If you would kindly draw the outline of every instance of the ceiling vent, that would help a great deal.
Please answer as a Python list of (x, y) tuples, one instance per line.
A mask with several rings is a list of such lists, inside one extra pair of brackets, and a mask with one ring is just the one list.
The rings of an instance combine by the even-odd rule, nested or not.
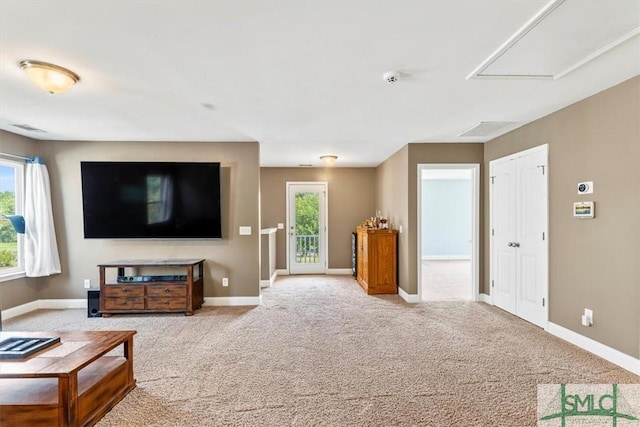
[(11, 124), (10, 126), (21, 129), (26, 131), (33, 132), (41, 132), (45, 133), (47, 132), (41, 129), (35, 128), (27, 124)]
[(480, 122), (472, 127), (468, 129), (459, 135), (461, 137), (487, 137), (495, 135), (508, 128), (515, 126), (518, 122), (487, 121), (485, 122)]

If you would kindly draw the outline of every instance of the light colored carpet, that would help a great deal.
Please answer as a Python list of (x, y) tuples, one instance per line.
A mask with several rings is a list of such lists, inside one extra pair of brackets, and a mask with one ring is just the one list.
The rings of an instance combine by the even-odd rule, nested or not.
[(353, 279), (346, 276), (291, 276), (278, 279), (272, 288), (263, 291), (263, 304), (258, 307), (206, 307), (191, 317), (179, 315), (126, 315), (88, 319), (85, 310), (43, 310), (5, 321), (5, 330), (89, 330), (136, 329), (134, 371), (139, 385), (97, 424), (101, 426), (438, 426), (531, 426), (536, 424), (536, 385), (543, 383), (638, 383), (640, 378), (601, 359), (553, 337), (538, 328), (483, 303), (459, 302), (405, 303), (396, 295), (366, 296)]
[(423, 301), (457, 301), (464, 300), (468, 301), (472, 300), (471, 289), (472, 274), (470, 260), (423, 260), (422, 265)]

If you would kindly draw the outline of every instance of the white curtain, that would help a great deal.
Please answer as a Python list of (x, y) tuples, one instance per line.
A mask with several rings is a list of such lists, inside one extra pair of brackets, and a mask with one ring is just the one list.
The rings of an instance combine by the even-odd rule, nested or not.
[(32, 161), (28, 162), (26, 168), (24, 217), (25, 221), (25, 268), (27, 276), (32, 277), (47, 276), (61, 272), (60, 262), (55, 233), (51, 203), (50, 182), (47, 168), (42, 158), (36, 156)]

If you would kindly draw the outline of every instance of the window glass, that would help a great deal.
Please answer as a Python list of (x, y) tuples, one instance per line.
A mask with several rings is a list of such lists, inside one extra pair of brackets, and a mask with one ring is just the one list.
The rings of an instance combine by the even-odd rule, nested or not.
[(0, 280), (5, 280), (24, 273), (23, 248), (23, 235), (16, 233), (10, 221), (5, 218), (4, 215), (23, 215), (23, 196), (24, 188), (23, 184), (24, 170), (24, 163), (0, 159)]

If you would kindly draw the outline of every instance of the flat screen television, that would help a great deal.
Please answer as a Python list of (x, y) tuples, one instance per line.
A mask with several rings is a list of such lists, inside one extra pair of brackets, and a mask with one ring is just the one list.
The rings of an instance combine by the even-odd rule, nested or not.
[(100, 162), (86, 161), (81, 163), (81, 169), (84, 233), (85, 238), (116, 239), (186, 239), (221, 238), (220, 163), (172, 162)]

